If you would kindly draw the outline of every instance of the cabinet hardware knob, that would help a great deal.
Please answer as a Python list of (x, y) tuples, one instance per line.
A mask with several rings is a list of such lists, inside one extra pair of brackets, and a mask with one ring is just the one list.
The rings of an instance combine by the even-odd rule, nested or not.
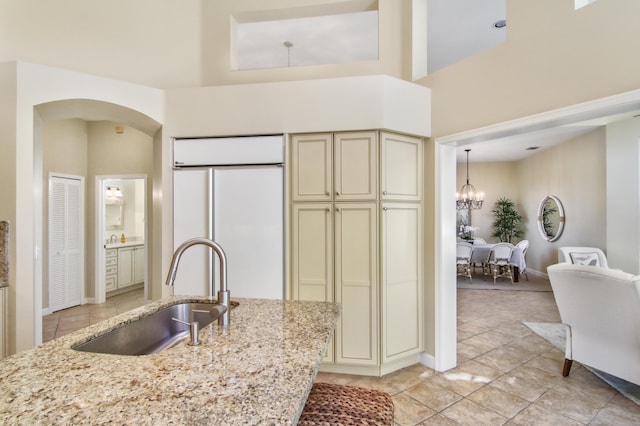
[(336, 192), (336, 195), (339, 196), (340, 194), (340, 192)]
[(389, 209), (387, 207), (383, 207), (384, 212), (385, 211)]
[(340, 208), (336, 208), (336, 211), (339, 212), (342, 210)]
[(387, 191), (383, 191), (383, 195), (387, 195)]

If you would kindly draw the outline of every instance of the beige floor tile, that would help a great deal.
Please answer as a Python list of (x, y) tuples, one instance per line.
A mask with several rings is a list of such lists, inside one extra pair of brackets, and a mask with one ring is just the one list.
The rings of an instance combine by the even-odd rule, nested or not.
[(514, 395), (531, 402), (536, 401), (542, 394), (548, 390), (547, 387), (534, 384), (523, 379), (510, 374), (505, 374), (489, 384), (491, 386)]
[(419, 423), (419, 426), (456, 426), (460, 424), (440, 414), (435, 414), (423, 422)]
[(405, 394), (403, 393), (392, 397), (394, 405), (394, 422), (398, 425), (416, 425), (434, 415), (435, 411)]
[(439, 412), (463, 398), (462, 396), (448, 389), (435, 384), (432, 380), (427, 380), (416, 385), (403, 393), (407, 395), (427, 406)]
[(435, 384), (450, 390), (461, 395), (466, 396), (489, 383), (501, 375), (500, 371), (471, 360), (453, 369), (449, 370), (434, 377), (431, 381)]
[(475, 426), (480, 425), (486, 426), (497, 425), (502, 425), (509, 419), (493, 411), (483, 407), (468, 399), (464, 399), (444, 410), (441, 414), (453, 420), (461, 425)]
[(491, 386), (486, 386), (468, 396), (468, 399), (507, 418), (513, 417), (529, 405), (529, 401), (526, 400), (512, 394)]
[(548, 391), (537, 400), (534, 404), (542, 407), (546, 410), (556, 413), (585, 424), (591, 421), (598, 413), (602, 407), (602, 405), (590, 400), (584, 399), (578, 395), (568, 395), (554, 389)]
[(565, 417), (560, 414), (547, 410), (542, 407), (535, 405), (531, 405), (513, 418), (507, 424), (511, 426), (531, 426), (542, 425), (565, 426), (583, 426), (583, 424), (572, 419)]

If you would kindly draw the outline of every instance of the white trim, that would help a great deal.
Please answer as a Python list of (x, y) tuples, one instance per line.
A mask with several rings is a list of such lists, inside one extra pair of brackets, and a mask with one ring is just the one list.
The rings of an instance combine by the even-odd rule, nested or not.
[(640, 109), (640, 88), (628, 92), (553, 110), (475, 129), (437, 138), (436, 142), (442, 144), (466, 144), (504, 137), (517, 134), (521, 134), (554, 127), (581, 122)]

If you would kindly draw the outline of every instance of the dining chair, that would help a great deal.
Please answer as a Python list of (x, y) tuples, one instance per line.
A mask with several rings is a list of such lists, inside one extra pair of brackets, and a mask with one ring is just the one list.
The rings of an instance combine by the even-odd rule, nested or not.
[(471, 268), (471, 259), (473, 251), (473, 245), (469, 243), (461, 242), (456, 244), (456, 271), (457, 275), (463, 276), (469, 278), (470, 282), (472, 281)]
[(515, 247), (519, 248), (522, 250), (523, 258), (523, 263), (520, 268), (519, 272), (524, 275), (528, 282), (527, 268), (526, 265), (526, 254), (528, 250), (529, 246), (529, 241), (527, 240), (522, 240), (515, 245)]
[(509, 243), (497, 243), (491, 250), (488, 257), (487, 264), (493, 277), (494, 285), (497, 278), (509, 278), (512, 284), (513, 282), (513, 275), (511, 265), (510, 263), (512, 254), (515, 247)]
[[(472, 271), (475, 272), (475, 269), (479, 267), (480, 267), (483, 271), (485, 267), (484, 262), (477, 263), (479, 262), (472, 262)], [(474, 237), (474, 245), (486, 245), (487, 243), (485, 239), (477, 237)]]

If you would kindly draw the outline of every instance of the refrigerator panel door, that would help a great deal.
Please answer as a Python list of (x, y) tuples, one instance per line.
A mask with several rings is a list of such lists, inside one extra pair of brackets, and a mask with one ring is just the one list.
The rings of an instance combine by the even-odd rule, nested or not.
[[(251, 167), (233, 168), (214, 168), (214, 240), (220, 244), (226, 253), (228, 268), (227, 274), (228, 286), (232, 298), (237, 297), (280, 299), (284, 298), (284, 288), (283, 267), (284, 263), (283, 228), (283, 167)], [(218, 281), (218, 273), (214, 279)]]
[[(174, 233), (173, 237), (174, 249), (188, 239), (199, 237), (211, 238), (211, 188), (212, 170), (208, 168), (197, 169), (174, 170)], [(191, 295), (208, 296), (210, 291), (210, 283), (212, 278), (210, 264), (212, 254), (210, 248), (200, 245), (189, 247), (182, 255), (174, 285), (174, 295)]]

